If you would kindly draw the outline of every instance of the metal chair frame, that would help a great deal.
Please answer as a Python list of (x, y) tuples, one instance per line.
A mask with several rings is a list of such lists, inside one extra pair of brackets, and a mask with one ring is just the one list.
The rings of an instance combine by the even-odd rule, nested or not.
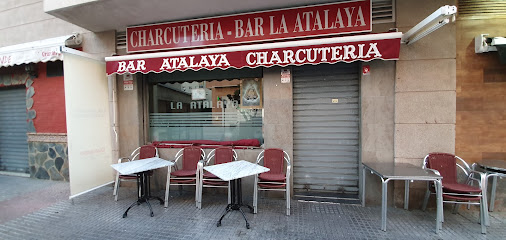
[[(290, 193), (291, 189), (290, 187), (291, 165), (291, 161), (289, 156), (287, 152), (283, 150), (283, 157), (286, 163), (285, 182), (269, 182), (263, 181), (259, 178), (259, 174), (255, 175), (254, 191), (253, 202), (254, 213), (258, 213), (258, 191), (284, 191), (286, 199), (286, 215), (289, 216), (290, 214)], [(258, 185), (260, 184), (284, 185), (286, 186), (283, 188), (265, 188)], [(264, 158), (264, 152), (269, 149), (264, 149), (257, 157), (256, 163), (260, 165)]]
[[(205, 181), (209, 181), (224, 182), (223, 180), (214, 178), (204, 178), (204, 169), (202, 169), (206, 166), (209, 166), (214, 164), (210, 164), (213, 158), (215, 162), (215, 153), (216, 149), (213, 149), (208, 155), (205, 161), (200, 161), (198, 164), (198, 168), (200, 176), (199, 177), (198, 193), (198, 197), (196, 200), (196, 204), (197, 208), (201, 209), (202, 201), (202, 195), (203, 187), (218, 188), (225, 188), (225, 186), (228, 190), (228, 204), (232, 203), (231, 202), (231, 196), (230, 181), (229, 181), (225, 182), (228, 184), (224, 185), (219, 185), (205, 184)], [(237, 157), (237, 153), (232, 147), (231, 149), (233, 152), (233, 157), (232, 161), (236, 161), (238, 156)]]
[[(453, 155), (458, 161), (456, 161), (456, 168), (461, 169), (466, 176), (466, 184), (470, 185), (472, 186), (474, 182), (477, 182), (481, 191), (480, 193), (456, 193), (452, 192), (444, 191), (444, 182), (442, 189), (443, 189), (441, 201), (441, 208), (444, 203), (451, 203), (455, 204), (453, 211), (456, 213), (458, 209), (456, 204), (462, 204), (475, 205), (480, 205), (480, 220), (482, 232), (484, 234), (486, 234), (486, 226), (489, 225), (487, 201), (486, 196), (487, 183), (486, 176), (484, 173), (474, 170), (474, 163), (472, 167), (460, 157)], [(467, 197), (478, 197), (481, 199), (477, 202), (468, 201), (450, 200), (444, 200), (444, 196)], [(430, 182), (427, 183), (427, 188), (422, 206), (422, 210), (425, 211), (430, 195), (435, 193), (432, 192)], [(437, 153), (432, 153), (425, 156), (422, 168), (431, 171), (440, 176), (441, 176), (440, 172), (436, 170), (427, 167), (428, 163), (428, 159), (431, 154), (439, 154)], [(444, 215), (442, 210), (441, 213), (441, 221), (444, 222)], [(478, 174), (479, 178), (474, 176)]]
[[(196, 190), (195, 191), (195, 198), (197, 202), (198, 196), (198, 189), (200, 174), (199, 175), (198, 162), (196, 168), (195, 176), (189, 177), (176, 177), (171, 175), (171, 171), (170, 170), (167, 174), (166, 186), (165, 199), (165, 207), (168, 207), (168, 201), (170, 189), (170, 186), (174, 185), (177, 186), (195, 186)], [(189, 147), (185, 147), (180, 150), (176, 153), (173, 168), (174, 168), (176, 172), (178, 169), (177, 164), (179, 160), (183, 158), (184, 152), (184, 150)], [(201, 161), (205, 158), (206, 154), (203, 149), (199, 147), (200, 151), (201, 152), (199, 161)], [(186, 180), (194, 180), (189, 183), (182, 183), (184, 182), (178, 183), (171, 183), (171, 180), (185, 181)], [(195, 147), (193, 146), (188, 146), (191, 147)]]
[[(120, 184), (123, 181), (131, 182), (135, 182), (139, 181), (136, 174), (126, 175), (121, 175), (118, 171), (116, 174), (114, 187), (113, 190), (113, 194), (115, 197), (115, 201), (119, 200), (118, 199), (118, 195)], [(121, 163), (125, 161), (133, 161), (138, 160), (138, 159), (140, 155), (140, 151), (143, 146), (137, 148), (131, 153), (129, 157), (122, 157), (118, 159), (118, 163)], [(157, 149), (154, 145), (153, 147), (155, 150), (155, 156), (153, 157), (157, 157), (159, 156), (158, 151), (158, 147)], [(127, 176), (130, 178), (126, 178), (122, 179), (121, 176)], [(140, 188), (139, 190), (139, 197), (140, 195)]]

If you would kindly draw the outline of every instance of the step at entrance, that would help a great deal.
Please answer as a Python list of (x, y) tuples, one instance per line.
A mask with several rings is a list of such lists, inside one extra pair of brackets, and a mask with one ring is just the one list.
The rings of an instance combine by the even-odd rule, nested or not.
[(354, 205), (352, 204), (360, 205), (361, 203), (358, 194), (333, 193), (317, 192), (295, 192), (293, 198), (294, 200), (312, 202), (322, 202), (331, 203), (350, 204)]

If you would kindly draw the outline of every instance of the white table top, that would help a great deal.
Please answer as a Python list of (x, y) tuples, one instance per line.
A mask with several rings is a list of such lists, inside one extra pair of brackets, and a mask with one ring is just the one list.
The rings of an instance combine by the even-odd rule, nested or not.
[(151, 170), (163, 167), (171, 166), (175, 164), (174, 163), (170, 161), (162, 159), (158, 157), (153, 157), (151, 158), (150, 158), (121, 163), (113, 164), (110, 166), (113, 168), (121, 174), (124, 175), (132, 174)]
[(204, 169), (208, 171), (223, 180), (228, 181), (241, 178), (248, 176), (270, 171), (270, 169), (250, 162), (243, 160), (239, 160), (237, 161), (204, 167)]

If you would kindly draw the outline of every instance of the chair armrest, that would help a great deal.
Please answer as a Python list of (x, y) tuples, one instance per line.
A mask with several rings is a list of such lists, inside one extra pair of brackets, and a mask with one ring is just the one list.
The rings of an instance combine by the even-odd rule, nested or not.
[(122, 160), (128, 159), (130, 162), (130, 158), (128, 157), (123, 157), (118, 159), (118, 163), (122, 163), (124, 161)]
[(170, 167), (174, 168), (175, 171), (179, 170), (178, 169), (177, 164), (177, 159), (176, 159), (171, 162), (175, 163)]
[(205, 166), (205, 162), (204, 160), (200, 160), (197, 164), (197, 171), (202, 172), (203, 170), (204, 164)]
[[(468, 177), (468, 181), (472, 180), (477, 181), (480, 185), (480, 187), (483, 187), (485, 182), (486, 182), (486, 174), (482, 172), (474, 170), (470, 170), (469, 173)], [(477, 174), (481, 177), (479, 178), (473, 177), (471, 176), (475, 174)]]
[(439, 173), (440, 172), (434, 169), (428, 168), (424, 168), (425, 170), (430, 171), (439, 176), (441, 176), (441, 174)]
[(480, 171), (474, 170), (470, 170), (469, 175), (471, 175), (473, 173), (479, 174), (481, 176), (485, 176), (486, 174)]

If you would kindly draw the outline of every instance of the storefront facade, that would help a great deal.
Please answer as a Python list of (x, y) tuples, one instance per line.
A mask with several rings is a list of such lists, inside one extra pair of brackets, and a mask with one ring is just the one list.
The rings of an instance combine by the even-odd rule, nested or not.
[[(360, 104), (361, 80), (370, 74), (361, 75), (363, 67), (370, 70), (377, 63), (398, 59), (401, 34), (396, 32), (334, 38), (324, 36), (314, 40), (303, 40), (285, 41), (281, 43), (255, 44), (228, 47), (208, 48), (201, 50), (163, 51), (155, 53), (137, 53), (135, 49), (143, 41), (150, 42), (149, 38), (139, 37), (150, 32), (163, 34), (163, 29), (176, 29), (169, 24), (152, 25), (133, 27), (127, 31), (127, 44), (137, 54), (106, 58), (108, 74), (118, 74), (118, 89), (127, 88), (123, 73), (132, 73), (134, 96), (138, 94), (140, 103), (122, 107), (123, 95), (129, 91), (119, 91), (119, 135), (126, 132), (137, 133), (148, 142), (204, 139), (220, 141), (256, 138), (262, 144), (262, 148), (238, 150), (239, 158), (254, 161), (261, 149), (273, 147), (281, 148), (288, 152), (293, 162), (293, 192), (305, 195), (322, 194), (327, 196), (329, 201), (335, 201), (338, 195), (352, 196), (358, 202), (359, 184), (361, 109)], [(256, 83), (253, 94), (262, 100), (255, 106), (246, 106), (244, 96), (249, 82)], [(121, 119), (134, 119), (140, 117), (139, 122), (150, 122), (145, 128), (122, 128)], [(192, 86), (206, 93), (206, 99), (196, 100), (191, 94)], [(177, 150), (161, 148), (161, 155), (171, 159)], [(291, 73), (287, 81), (281, 81), (282, 70), (287, 70)], [(208, 21), (207, 25), (219, 26), (220, 21)], [(199, 20), (176, 23), (183, 26), (188, 25)], [(286, 25), (289, 33), (297, 26)], [(213, 121), (203, 123), (204, 115)], [(142, 106), (136, 111), (131, 111), (132, 106)], [(217, 32), (227, 32), (225, 25)], [(214, 130), (226, 132), (223, 134), (213, 134)], [(178, 96), (186, 94), (186, 100)], [(262, 12), (252, 16), (262, 16)], [(227, 126), (220, 129), (216, 125)], [(269, 18), (277, 19), (280, 15)], [(135, 143), (129, 149), (135, 148)], [(224, 54), (227, 58), (221, 59)]]
[[(238, 149), (239, 158), (253, 161), (263, 148), (278, 147), (288, 151), (293, 162), (293, 192), (367, 193), (366, 203), (380, 203), (379, 180), (368, 176), (366, 189), (359, 189), (360, 163), (366, 161), (390, 163), (403, 162), (421, 165), (423, 157), (430, 152), (444, 152), (461, 154), (460, 150), (470, 145), (459, 138), (459, 88), (459, 76), (465, 70), (460, 66), (458, 54), (464, 35), (459, 33), (463, 23), (473, 24), (475, 20), (469, 19), (465, 22), (457, 16), (457, 22), (448, 24), (410, 45), (401, 44), (398, 56), (391, 59), (358, 59), (352, 62), (321, 62), (317, 64), (281, 64), (285, 56), (279, 55), (279, 60), (269, 55), (267, 63), (254, 67), (227, 67), (211, 70), (201, 69), (213, 64), (212, 60), (204, 61), (196, 55), (218, 48), (226, 49), (231, 42), (223, 42), (218, 46), (202, 46), (196, 50), (183, 45), (176, 49), (151, 49), (141, 48), (128, 53), (121, 46), (124, 39), (116, 40), (109, 32), (124, 32), (127, 26), (138, 27), (155, 22), (191, 21), (205, 17), (215, 18), (236, 14), (246, 14), (318, 4), (313, 1), (285, 1), (278, 4), (270, 3), (230, 3), (219, 11), (206, 10), (188, 3), (179, 3), (175, 6), (156, 7), (163, 12), (130, 1), (131, 14), (116, 15), (106, 11), (118, 3), (111, 1), (104, 3), (84, 0), (75, 5), (44, 0), (44, 11), (93, 32), (109, 31), (95, 34), (101, 37), (83, 39), (91, 45), (117, 41), (116, 55), (120, 58), (144, 54), (173, 54), (182, 51), (198, 51), (184, 55), (187, 67), (180, 60), (164, 63), (162, 57), (157, 71), (142, 71), (150, 66), (136, 63), (115, 66), (116, 73), (110, 72), (108, 89), (113, 89), (115, 97), (109, 98), (110, 120), (112, 151), (111, 163), (118, 156), (125, 156), (138, 146), (154, 141), (203, 139), (224, 140), (239, 138), (255, 138), (263, 144), (261, 149)], [(359, 36), (396, 31), (404, 33), (443, 5), (459, 5), (454, 1), (372, 1), (372, 31), (360, 30)], [(251, 99), (261, 96), (262, 102), (243, 109), (236, 93), (241, 90), (241, 83), (256, 83)], [(155, 29), (151, 40), (140, 31), (125, 39), (131, 47), (161, 46)], [(244, 21), (238, 36), (249, 35), (254, 38), (261, 30), (254, 25), (261, 24), (252, 17), (250, 22)], [(411, 192), (412, 204), (420, 204), (415, 199), (422, 199), (425, 184), (414, 184)], [(208, 39), (221, 37), (216, 26), (207, 25), (207, 31), (198, 30), (201, 34), (206, 33)], [(251, 42), (237, 42), (232, 47), (276, 44), (280, 39), (272, 39), (265, 43)], [(402, 203), (403, 186), (394, 186), (393, 196), (396, 204)], [(92, 47), (82, 50), (97, 56), (110, 56), (112, 50), (109, 43), (107, 51), (93, 52)], [(87, 20), (79, 12), (93, 11), (100, 23)], [(170, 159), (175, 155), (176, 149), (161, 148), (161, 156)], [(350, 33), (311, 37), (315, 39), (350, 37)], [(266, 32), (284, 30), (280, 21), (267, 28)], [(190, 114), (204, 118), (211, 117), (215, 122), (203, 123), (197, 118), (189, 120)], [(99, 148), (77, 149), (80, 158)], [(290, 70), (290, 82), (282, 81), (282, 70)], [(302, 32), (300, 38), (282, 41), (303, 41), (310, 37), (307, 32)], [(259, 62), (260, 55), (250, 55), (249, 62)], [(163, 188), (163, 174), (160, 170), (158, 185)], [(325, 26), (325, 11), (321, 11), (321, 25)], [(319, 24), (313, 20), (309, 28), (318, 28)], [(193, 101), (191, 92), (196, 88), (206, 90), (197, 90)], [(215, 57), (215, 65), (226, 65)], [(176, 14), (168, 14), (169, 9), (178, 9)], [(306, 21), (301, 21), (302, 30), (306, 30)], [(211, 129), (216, 122), (223, 127)], [(130, 76), (122, 73), (138, 71)], [(473, 156), (469, 162), (480, 161)], [(167, 123), (178, 128), (166, 128)], [(228, 32), (222, 31), (224, 39)], [(186, 118), (184, 123), (177, 118)], [(135, 57), (130, 60), (144, 60)], [(503, 152), (497, 149), (489, 152)]]

